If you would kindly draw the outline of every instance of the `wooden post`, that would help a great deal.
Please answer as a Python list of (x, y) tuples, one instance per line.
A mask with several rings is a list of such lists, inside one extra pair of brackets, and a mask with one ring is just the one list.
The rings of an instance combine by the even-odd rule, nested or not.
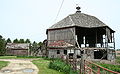
[(84, 59), (84, 74), (86, 74), (86, 61)]
[(105, 35), (105, 48), (107, 48), (107, 32), (105, 27), (106, 34)]
[(89, 74), (93, 73), (92, 72), (92, 69), (89, 69)]
[(95, 45), (97, 48), (97, 28), (96, 31), (96, 45)]
[(114, 48), (115, 50), (115, 41), (114, 34), (113, 32), (113, 38)]
[(74, 49), (74, 55), (73, 59), (74, 69), (77, 70), (77, 68), (76, 65), (77, 67), (76, 62), (76, 58), (77, 60), (76, 55), (76, 49)]
[(98, 68), (97, 74), (100, 74), (100, 68)]
[(31, 49), (28, 49), (28, 57), (29, 55), (29, 50)]
[(83, 54), (81, 52), (81, 56), (80, 67), (80, 74), (84, 73), (83, 72), (82, 70), (84, 69), (84, 65), (83, 61), (84, 63)]

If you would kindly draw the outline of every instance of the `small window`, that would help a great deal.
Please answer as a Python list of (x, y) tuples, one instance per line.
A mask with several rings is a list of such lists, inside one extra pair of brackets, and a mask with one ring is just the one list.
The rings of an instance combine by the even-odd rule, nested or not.
[(69, 59), (73, 59), (73, 53), (69, 53)]
[(64, 54), (67, 55), (67, 50), (64, 50)]
[(81, 56), (79, 55), (77, 55), (77, 58), (81, 58)]
[(60, 54), (60, 50), (57, 50), (57, 54)]

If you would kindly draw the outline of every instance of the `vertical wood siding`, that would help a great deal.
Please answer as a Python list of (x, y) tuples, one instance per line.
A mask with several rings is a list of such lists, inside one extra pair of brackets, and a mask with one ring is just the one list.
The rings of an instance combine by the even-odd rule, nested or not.
[(64, 41), (72, 44), (75, 45), (75, 28), (73, 27), (74, 28), (61, 29), (48, 31), (48, 44), (51, 42), (55, 41), (64, 40)]

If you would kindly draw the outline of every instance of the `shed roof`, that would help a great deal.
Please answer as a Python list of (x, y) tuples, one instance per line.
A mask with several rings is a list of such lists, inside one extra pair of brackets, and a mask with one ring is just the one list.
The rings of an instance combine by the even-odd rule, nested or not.
[(49, 29), (54, 29), (59, 28), (70, 27), (75, 26), (89, 28), (102, 27), (108, 26), (105, 24), (97, 18), (93, 16), (79, 12), (76, 12), (76, 13), (69, 15), (60, 21), (50, 27)]
[(29, 43), (7, 43), (6, 48), (9, 49), (29, 49)]
[(71, 44), (61, 40), (62, 41), (57, 41), (49, 43), (48, 48), (66, 48), (73, 47), (75, 46)]

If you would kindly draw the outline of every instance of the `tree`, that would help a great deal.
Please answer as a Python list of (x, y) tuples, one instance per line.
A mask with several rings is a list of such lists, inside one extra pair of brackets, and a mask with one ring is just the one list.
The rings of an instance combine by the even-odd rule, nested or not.
[(37, 43), (34, 41), (31, 45), (31, 50), (30, 48), (31, 55), (35, 55), (34, 54), (37, 48)]
[(34, 41), (32, 45), (33, 47), (37, 47), (37, 42)]
[(26, 39), (25, 43), (31, 43), (29, 39)]
[(9, 37), (6, 41), (7, 43), (11, 43), (12, 42)]
[(20, 39), (19, 42), (20, 43), (25, 43), (24, 39)]
[(0, 55), (4, 55), (5, 53), (5, 47), (6, 43), (4, 38), (0, 35)]
[(39, 42), (38, 45), (41, 46), (44, 44), (41, 42)]
[(17, 39), (13, 40), (13, 43), (19, 43), (18, 39), (16, 38)]
[(0, 34), (0, 39), (2, 39), (2, 36)]

